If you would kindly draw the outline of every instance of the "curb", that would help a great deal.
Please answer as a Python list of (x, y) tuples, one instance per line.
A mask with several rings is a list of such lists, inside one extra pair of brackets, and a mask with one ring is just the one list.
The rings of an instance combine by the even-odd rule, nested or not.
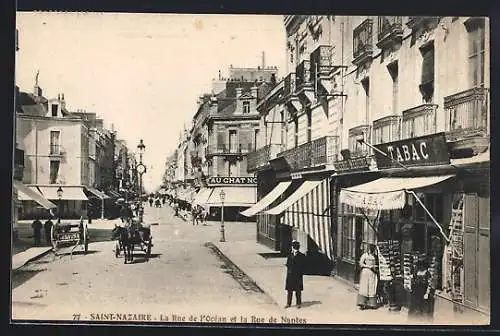
[(48, 254), (54, 250), (51, 248), (29, 259), (21, 265), (15, 268), (12, 268), (12, 272), (13, 271), (19, 270), (22, 267), (29, 263), (30, 262), (37, 260)]
[[(277, 302), (274, 297), (265, 290), (251, 277), (245, 272), (237, 265), (226, 255), (220, 250), (216, 243), (208, 242), (203, 245), (212, 250), (221, 261), (228, 264), (232, 268), (242, 275), (247, 278), (250, 283), (250, 286), (254, 287), (257, 291), (268, 296), (271, 301), (275, 304), (279, 306)], [(239, 281), (240, 280), (235, 279), (240, 285), (243, 289), (247, 290), (246, 286)]]

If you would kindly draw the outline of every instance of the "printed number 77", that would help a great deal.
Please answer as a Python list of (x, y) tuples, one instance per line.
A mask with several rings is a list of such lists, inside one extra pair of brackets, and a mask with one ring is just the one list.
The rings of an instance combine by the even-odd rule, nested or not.
[(73, 320), (80, 320), (81, 314), (73, 314)]

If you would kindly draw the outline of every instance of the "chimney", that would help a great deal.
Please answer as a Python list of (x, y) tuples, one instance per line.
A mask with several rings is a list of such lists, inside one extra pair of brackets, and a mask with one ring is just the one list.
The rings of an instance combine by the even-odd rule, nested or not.
[(257, 98), (258, 91), (258, 87), (256, 86), (252, 86), (251, 91), (252, 97)]
[(262, 62), (261, 66), (262, 64), (262, 69), (265, 69), (265, 53), (263, 50), (262, 55)]
[(236, 97), (240, 97), (242, 94), (242, 89), (241, 87), (237, 87), (236, 90)]

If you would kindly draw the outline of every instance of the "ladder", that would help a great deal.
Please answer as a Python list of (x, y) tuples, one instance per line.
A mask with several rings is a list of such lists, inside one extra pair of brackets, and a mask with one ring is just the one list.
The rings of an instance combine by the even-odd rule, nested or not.
[(463, 275), (464, 229), (463, 221), (464, 215), (464, 195), (461, 195), (457, 204), (453, 207), (449, 227), (449, 237), (450, 245), (448, 251), (447, 259), (448, 279), (453, 300), (454, 301), (463, 303), (464, 296), (463, 293)]

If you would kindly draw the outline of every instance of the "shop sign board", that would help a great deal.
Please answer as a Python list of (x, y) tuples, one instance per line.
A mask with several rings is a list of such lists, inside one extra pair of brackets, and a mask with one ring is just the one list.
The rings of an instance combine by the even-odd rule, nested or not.
[(219, 176), (215, 177), (208, 177), (207, 179), (207, 183), (209, 186), (220, 185), (256, 185), (257, 183), (257, 177), (250, 176), (246, 177), (238, 177), (228, 176), (222, 177)]
[(442, 165), (450, 163), (450, 156), (444, 132), (425, 136), (376, 145), (374, 146), (387, 155), (387, 157), (375, 150), (375, 157), (378, 169), (396, 168), (400, 168), (401, 164), (408, 167), (417, 166), (421, 166)]
[(334, 167), (335, 171), (340, 172), (350, 171), (357, 170), (361, 171), (364, 170), (369, 170), (371, 163), (371, 157), (365, 156), (361, 157), (353, 158), (346, 159), (348, 160), (337, 161), (334, 163)]

